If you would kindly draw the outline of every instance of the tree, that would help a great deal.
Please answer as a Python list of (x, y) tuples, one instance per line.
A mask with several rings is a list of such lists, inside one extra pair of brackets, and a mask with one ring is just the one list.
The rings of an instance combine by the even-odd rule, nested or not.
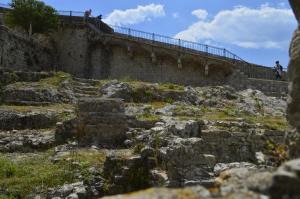
[(32, 33), (44, 33), (54, 29), (57, 27), (59, 19), (56, 10), (50, 6), (46, 5), (42, 2), (37, 0), (12, 0), (11, 7), (13, 8), (11, 12), (9, 12), (6, 18), (7, 24), (12, 27), (16, 27), (17, 26), (22, 28), (29, 33), (32, 31)]

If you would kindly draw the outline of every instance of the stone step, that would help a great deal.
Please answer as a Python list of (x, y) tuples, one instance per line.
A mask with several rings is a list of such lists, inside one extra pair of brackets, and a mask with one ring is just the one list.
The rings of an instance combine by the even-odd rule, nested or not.
[(86, 85), (84, 86), (74, 86), (75, 91), (76, 90), (80, 90), (91, 91), (98, 92), (99, 90), (97, 87), (93, 86)]
[(94, 95), (80, 93), (76, 93), (73, 95), (77, 98), (93, 98), (96, 96)]
[(97, 91), (82, 90), (74, 88), (75, 95), (76, 93), (83, 94), (91, 95), (95, 96), (99, 94)]
[(78, 87), (85, 86), (94, 86), (89, 83), (85, 83), (76, 81), (73, 81), (73, 85), (76, 86), (80, 86)]
[(49, 102), (44, 102), (46, 101), (42, 102), (31, 101), (15, 100), (5, 100), (4, 103), (8, 105), (17, 105), (32, 106), (47, 106), (53, 104), (55, 103)]
[(94, 85), (98, 84), (101, 82), (98, 80), (90, 79), (78, 78), (74, 78), (74, 80), (78, 82), (91, 84)]

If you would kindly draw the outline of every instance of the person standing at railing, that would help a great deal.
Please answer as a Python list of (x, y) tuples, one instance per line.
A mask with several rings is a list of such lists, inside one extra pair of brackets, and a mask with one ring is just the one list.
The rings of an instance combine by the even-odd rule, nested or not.
[(92, 11), (91, 9), (87, 10), (86, 10), (84, 14), (84, 17), (85, 21), (88, 21), (88, 18), (91, 17)]
[(95, 18), (96, 24), (99, 29), (101, 29), (102, 17), (101, 13), (100, 15), (99, 15)]
[(274, 66), (275, 74), (275, 79), (277, 80), (281, 80), (282, 78), (283, 72), (283, 68), (280, 64), (279, 61), (274, 62), (276, 63), (275, 68)]

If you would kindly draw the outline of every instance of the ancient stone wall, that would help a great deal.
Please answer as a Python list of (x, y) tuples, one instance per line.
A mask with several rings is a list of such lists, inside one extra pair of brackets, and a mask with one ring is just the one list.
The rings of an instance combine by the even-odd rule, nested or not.
[[(254, 64), (250, 64), (248, 65), (238, 65), (238, 69), (243, 72), (245, 76), (249, 78), (266, 79), (271, 80), (275, 80), (275, 73), (273, 68), (263, 66)], [(287, 80), (287, 75), (285, 71), (283, 74), (283, 80)]]
[(49, 71), (54, 69), (55, 61), (53, 51), (49, 48), (43, 47), (36, 42), (27, 38), (16, 34), (4, 26), (0, 26), (0, 67), (8, 68), (16, 70), (39, 71)]
[(87, 62), (88, 58), (87, 54), (88, 50), (88, 39), (87, 35), (88, 33), (86, 28), (78, 27), (74, 28), (70, 27), (64, 27), (52, 35), (55, 41), (57, 50), (58, 58), (58, 69), (64, 71), (68, 72), (79, 77), (85, 77)]
[(263, 92), (264, 94), (272, 96), (286, 96), (288, 92), (288, 82), (282, 81), (269, 80), (261, 79), (248, 78), (244, 78), (244, 79), (231, 80), (233, 81), (229, 84), (239, 90), (242, 90), (250, 88), (250, 89), (259, 90)]
[[(130, 79), (151, 82), (174, 83), (197, 86), (216, 85), (221, 85), (228, 84), (238, 89), (242, 89), (251, 88), (261, 90), (267, 94), (274, 95), (287, 94), (287, 82), (269, 81), (264, 79), (272, 79), (274, 74), (272, 69), (263, 67), (253, 66), (256, 70), (249, 70), (249, 74), (245, 73), (245, 69), (237, 68), (241, 71), (233, 76), (234, 65), (224, 62), (212, 61), (204, 57), (197, 55), (188, 54), (148, 45), (142, 45), (138, 42), (123, 40), (120, 38), (109, 37), (99, 33), (86, 26), (82, 25), (74, 27), (70, 25), (63, 28), (52, 36), (56, 39), (59, 58), (59, 63), (60, 69), (80, 77), (99, 79)], [(263, 79), (248, 79), (252, 75), (254, 77)], [(180, 57), (181, 65), (177, 63)]]
[(178, 51), (170, 52), (158, 48), (154, 49), (137, 44), (118, 40), (114, 40), (100, 35), (83, 26), (81, 27), (66, 27), (53, 35), (57, 44), (59, 59), (59, 65), (62, 70), (69, 72), (75, 76), (98, 79), (117, 78), (126, 78), (154, 82), (168, 82), (195, 85), (206, 85), (208, 84), (217, 85), (225, 83), (232, 70), (232, 66), (224, 66), (214, 63), (210, 64), (207, 75), (205, 75), (205, 68), (206, 60), (193, 56), (181, 55), (182, 68), (178, 67)]

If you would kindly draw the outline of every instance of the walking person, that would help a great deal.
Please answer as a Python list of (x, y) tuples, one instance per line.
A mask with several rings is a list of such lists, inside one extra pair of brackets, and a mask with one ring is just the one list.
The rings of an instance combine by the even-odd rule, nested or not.
[(279, 61), (274, 62), (276, 63), (275, 68), (274, 66), (275, 72), (275, 79), (277, 80), (281, 80), (282, 78), (283, 72), (283, 68), (280, 64)]

